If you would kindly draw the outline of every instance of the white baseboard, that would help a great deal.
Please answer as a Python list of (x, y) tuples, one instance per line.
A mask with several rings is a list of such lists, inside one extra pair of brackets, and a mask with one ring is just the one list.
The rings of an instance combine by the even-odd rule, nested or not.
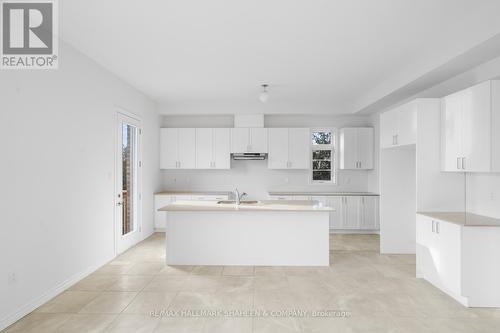
[(57, 285), (52, 288), (46, 292), (25, 304), (15, 311), (11, 313), (0, 319), (0, 331), (6, 328), (47, 302), (67, 289), (92, 273), (102, 266), (111, 261), (114, 257), (109, 258), (103, 261), (103, 262), (90, 267), (74, 275), (68, 279)]

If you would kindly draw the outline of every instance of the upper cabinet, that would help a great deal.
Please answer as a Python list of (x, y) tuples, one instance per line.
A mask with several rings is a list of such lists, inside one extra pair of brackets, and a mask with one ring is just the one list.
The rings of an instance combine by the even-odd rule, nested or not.
[(445, 97), (442, 100), (441, 123), (441, 155), (443, 171), (474, 172), (500, 172), (500, 81), (487, 81)]
[(310, 130), (307, 128), (269, 128), (269, 146), (268, 167), (271, 169), (310, 169)]
[(417, 101), (413, 101), (400, 106), (394, 109), (381, 114), (380, 119), (380, 142), (381, 148), (387, 148), (407, 145), (416, 144), (417, 116)]
[(268, 153), (268, 128), (231, 128), (231, 153)]
[(349, 169), (364, 170), (373, 169), (374, 132), (373, 128), (342, 128), (340, 131), (340, 169)]
[(162, 128), (160, 132), (160, 169), (191, 169), (195, 168), (196, 154), (196, 132), (194, 128)]
[(196, 128), (196, 169), (230, 169), (230, 128)]

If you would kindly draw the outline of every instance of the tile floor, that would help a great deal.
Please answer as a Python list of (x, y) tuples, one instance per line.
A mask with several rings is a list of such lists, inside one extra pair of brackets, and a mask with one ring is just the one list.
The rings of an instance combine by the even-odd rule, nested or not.
[[(377, 235), (331, 235), (331, 266), (323, 268), (257, 267), (169, 267), (164, 264), (164, 234), (156, 233), (8, 328), (4, 332), (46, 333), (117, 332), (165, 333), (230, 332), (319, 332), (440, 332), (500, 332), (500, 309), (467, 309), (425, 282), (415, 278), (415, 257), (411, 255), (378, 255), (379, 239)], [(196, 310), (236, 310), (265, 310), (274, 315), (265, 317), (181, 316), (150, 316), (151, 310), (173, 315), (176, 311), (191, 310), (194, 315)], [(334, 310), (349, 312), (349, 317), (280, 316), (281, 310), (300, 310), (309, 311)]]

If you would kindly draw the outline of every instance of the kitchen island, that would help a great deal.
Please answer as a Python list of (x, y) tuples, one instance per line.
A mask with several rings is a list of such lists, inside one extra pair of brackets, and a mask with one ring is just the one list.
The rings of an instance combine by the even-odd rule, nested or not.
[(329, 266), (329, 214), (332, 208), (321, 206), (315, 201), (270, 201), (243, 202), (239, 205), (230, 202), (202, 201), (178, 201), (161, 208), (160, 211), (166, 211), (166, 258), (168, 265), (226, 265), (279, 266)]

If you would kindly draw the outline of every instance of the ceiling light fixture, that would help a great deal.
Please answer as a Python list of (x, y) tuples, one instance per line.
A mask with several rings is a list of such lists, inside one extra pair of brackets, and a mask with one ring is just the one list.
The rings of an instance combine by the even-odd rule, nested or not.
[(259, 99), (262, 103), (266, 103), (267, 102), (269, 98), (269, 94), (267, 90), (268, 86), (268, 84), (262, 84), (262, 91), (260, 95), (259, 94)]

